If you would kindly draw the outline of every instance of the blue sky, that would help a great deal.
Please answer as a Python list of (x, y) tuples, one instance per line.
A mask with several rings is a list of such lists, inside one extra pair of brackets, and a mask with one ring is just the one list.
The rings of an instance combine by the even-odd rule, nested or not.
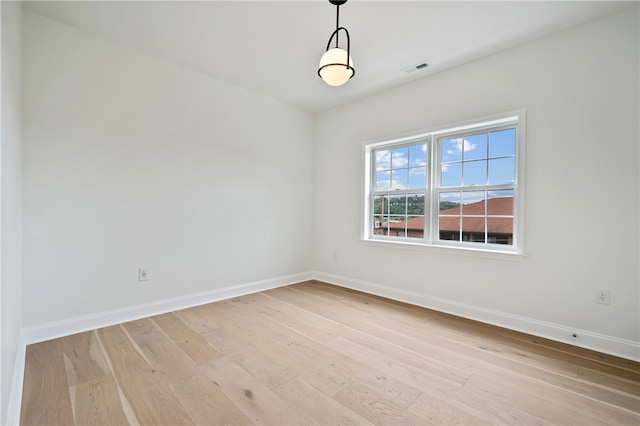
[(513, 183), (515, 176), (515, 129), (506, 129), (487, 133), (467, 136), (460, 138), (446, 139), (442, 140), (442, 169), (441, 186), (445, 187), (452, 186), (465, 186)]
[[(438, 163), (442, 169), (441, 187), (471, 186), (493, 184), (506, 184), (514, 182), (515, 176), (515, 128), (475, 134), (456, 138), (442, 139), (441, 159)], [(427, 154), (426, 144), (420, 143), (406, 147), (375, 151), (376, 175), (375, 190), (396, 190), (425, 188), (427, 181)], [(448, 193), (451, 201), (468, 203), (478, 201), (480, 196), (485, 191), (472, 191), (463, 197), (456, 193)], [(513, 191), (490, 192), (489, 197), (502, 196), (513, 196)]]

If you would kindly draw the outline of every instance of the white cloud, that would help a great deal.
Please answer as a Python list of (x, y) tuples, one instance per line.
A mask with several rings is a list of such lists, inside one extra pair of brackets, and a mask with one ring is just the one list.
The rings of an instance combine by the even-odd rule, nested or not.
[(407, 189), (407, 186), (402, 184), (399, 183), (401, 182), (396, 181), (392, 181), (392, 184), (391, 188), (395, 190), (402, 190)]
[(409, 169), (409, 175), (412, 176), (426, 175), (426, 168), (421, 167), (415, 168), (415, 167)]
[(406, 185), (401, 184), (398, 180), (394, 179), (390, 180), (392, 181), (386, 180), (378, 182), (377, 183), (375, 190), (381, 191), (385, 191), (393, 189), (398, 189), (400, 190), (407, 189)]
[(413, 162), (410, 167), (422, 167), (426, 166), (427, 162), (421, 159), (418, 159)]
[(453, 149), (446, 150), (447, 154), (451, 155), (456, 154), (462, 152), (464, 146), (464, 152), (470, 151), (476, 148), (477, 144), (469, 142), (468, 140), (461, 138), (451, 139), (450, 144), (453, 145)]
[(387, 170), (390, 163), (391, 156), (391, 152), (389, 150), (386, 150), (382, 151), (376, 151), (376, 171)]
[(408, 163), (408, 159), (405, 153), (397, 151), (393, 153), (392, 160), (392, 168), (396, 169), (405, 167)]

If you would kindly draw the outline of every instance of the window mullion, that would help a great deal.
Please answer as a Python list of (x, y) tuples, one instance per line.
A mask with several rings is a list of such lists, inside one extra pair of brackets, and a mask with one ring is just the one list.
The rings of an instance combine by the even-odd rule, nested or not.
[(428, 196), (429, 202), (429, 218), (428, 222), (429, 226), (429, 232), (425, 237), (428, 243), (432, 244), (436, 241), (435, 234), (437, 227), (438, 214), (437, 201), (435, 198), (440, 196), (436, 193), (436, 189), (440, 184), (440, 177), (438, 172), (439, 168), (438, 164), (439, 154), (439, 149), (435, 136), (431, 135), (428, 148), (429, 156), (428, 166), (429, 168), (429, 179), (426, 196)]

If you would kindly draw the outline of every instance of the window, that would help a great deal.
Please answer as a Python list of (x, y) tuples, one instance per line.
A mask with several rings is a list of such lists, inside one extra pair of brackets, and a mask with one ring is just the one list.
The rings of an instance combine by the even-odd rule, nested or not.
[(366, 185), (364, 232), (366, 240), (401, 242), (405, 243), (518, 253), (522, 253), (522, 216), (519, 212), (522, 199), (522, 113), (488, 121), (436, 131), (405, 139), (365, 145)]

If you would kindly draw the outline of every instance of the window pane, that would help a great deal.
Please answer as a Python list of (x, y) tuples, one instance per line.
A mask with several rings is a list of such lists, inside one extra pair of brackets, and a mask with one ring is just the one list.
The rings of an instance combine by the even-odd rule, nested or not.
[(374, 210), (376, 213), (386, 208), (388, 209), (388, 215), (380, 214), (374, 214), (374, 234), (411, 238), (424, 238), (424, 222), (425, 200), (424, 194), (394, 194), (374, 197)]
[(439, 236), (441, 240), (460, 241), (460, 217), (456, 216), (451, 217), (445, 216), (440, 216), (438, 224), (440, 228)]
[(441, 186), (444, 187), (462, 186), (462, 163), (452, 163), (448, 164), (441, 164)]
[(446, 192), (444, 193), (440, 193), (439, 200), (439, 238), (442, 240), (460, 240), (460, 216), (461, 194), (460, 192)]
[(406, 199), (406, 195), (391, 195), (389, 198), (390, 207), (389, 205), (391, 215), (399, 215), (402, 216), (396, 220), (398, 221), (404, 220), (406, 213), (407, 206)]
[(485, 243), (485, 217), (470, 217), (462, 216), (462, 237), (463, 241), (476, 242)]
[(398, 229), (404, 229), (405, 227), (404, 220), (406, 216), (402, 215), (393, 215), (389, 216), (389, 228), (397, 230)]
[(408, 166), (408, 155), (409, 151), (408, 147), (398, 148), (392, 149), (391, 159), (392, 169), (405, 168)]
[(391, 152), (388, 150), (375, 151), (376, 165), (376, 171), (385, 170), (391, 170)]
[(389, 188), (393, 190), (398, 189), (407, 189), (408, 185), (408, 169), (402, 169), (398, 170), (391, 170), (391, 188)]
[(472, 135), (464, 137), (464, 151), (463, 155), (465, 161), (469, 160), (478, 159), (482, 159), (487, 158), (487, 133), (481, 133), (483, 134)]
[(408, 217), (406, 229), (407, 229), (407, 238), (424, 238), (424, 216), (415, 216), (413, 217)]
[(439, 206), (440, 214), (451, 214), (458, 215), (460, 214), (461, 194), (460, 192), (444, 192), (440, 193), (439, 202)]
[(397, 236), (401, 237), (405, 236), (406, 232), (406, 222), (403, 220), (405, 216), (393, 216), (390, 218), (389, 229), (389, 234), (387, 235), (393, 236)]
[(376, 175), (376, 181), (374, 187), (376, 191), (384, 190), (388, 190), (391, 188), (391, 184), (390, 180), (391, 176), (391, 172), (387, 171), (383, 172), (377, 172)]
[(427, 145), (425, 144), (419, 144), (417, 145), (413, 145), (409, 147), (409, 166), (411, 167), (424, 166), (426, 169), (427, 157), (426, 151)]
[(485, 191), (465, 191), (462, 195), (463, 202), (462, 215), (485, 215), (485, 205), (484, 201), (485, 197)]
[(407, 217), (402, 221), (400, 216), (393, 216), (389, 225), (390, 231), (389, 235), (410, 238), (424, 238), (424, 216), (413, 216)]
[(490, 132), (489, 155), (490, 157), (509, 156), (515, 156), (515, 127), (510, 129), (507, 129), (498, 131)]
[(513, 183), (515, 180), (515, 158), (513, 157), (503, 158), (489, 160), (489, 184), (494, 184)]
[(374, 225), (374, 229), (373, 231), (375, 235), (386, 235), (386, 220), (384, 216), (380, 215), (375, 215), (374, 218), (373, 227)]
[(427, 179), (426, 174), (426, 167), (414, 167), (409, 169), (409, 182), (408, 189), (421, 189), (426, 188)]
[(407, 214), (410, 216), (423, 216), (425, 207), (425, 200), (424, 195), (407, 195)]
[(494, 218), (488, 217), (487, 222), (488, 242), (498, 244), (513, 245), (513, 218)]
[(458, 216), (449, 217), (445, 216), (439, 216), (439, 239), (444, 240), (449, 240), (460, 241), (460, 217)]
[(455, 139), (445, 139), (441, 140), (441, 162), (453, 162), (462, 160), (462, 138), (457, 138)]
[(383, 214), (387, 212), (384, 210), (388, 210), (386, 199), (385, 200), (386, 196), (382, 196), (378, 195), (374, 196), (374, 200), (373, 211), (374, 214)]
[(478, 161), (463, 162), (463, 180), (464, 186), (481, 185), (486, 185), (487, 179), (487, 160)]
[(488, 195), (489, 198), (487, 208), (487, 215), (500, 215), (509, 216), (513, 215), (513, 190), (503, 190), (501, 191), (490, 191)]

